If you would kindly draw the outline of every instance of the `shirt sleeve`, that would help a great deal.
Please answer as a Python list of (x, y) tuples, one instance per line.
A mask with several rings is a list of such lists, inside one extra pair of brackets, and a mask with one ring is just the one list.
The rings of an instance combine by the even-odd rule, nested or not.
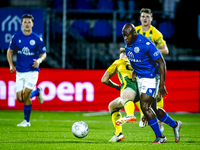
[(147, 52), (149, 56), (150, 56), (153, 61), (154, 61), (161, 57), (162, 55), (155, 45), (156, 44), (149, 43), (151, 42), (146, 42), (146, 46), (148, 47), (148, 51)]
[(161, 46), (167, 42), (163, 39), (163, 36), (161, 32), (157, 30), (155, 30), (155, 44), (156, 42), (157, 46)]
[(40, 38), (39, 41), (38, 45), (38, 49), (40, 54), (46, 53), (46, 47), (42, 38)]
[(118, 64), (118, 60), (115, 60), (113, 64), (107, 69), (107, 71), (110, 75), (111, 76), (115, 75), (117, 71)]
[(16, 43), (15, 45), (16, 41), (16, 37), (17, 36), (13, 35), (11, 40), (9, 44), (9, 48), (14, 51), (15, 49), (15, 47)]

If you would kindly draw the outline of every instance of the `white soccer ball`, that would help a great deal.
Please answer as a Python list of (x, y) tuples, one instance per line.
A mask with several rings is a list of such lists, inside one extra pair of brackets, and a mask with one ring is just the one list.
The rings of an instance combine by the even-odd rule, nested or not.
[(88, 127), (87, 123), (86, 123), (83, 121), (79, 121), (75, 122), (72, 126), (72, 132), (74, 136), (78, 138), (82, 138), (86, 136), (87, 136), (87, 135), (89, 131), (89, 127)]

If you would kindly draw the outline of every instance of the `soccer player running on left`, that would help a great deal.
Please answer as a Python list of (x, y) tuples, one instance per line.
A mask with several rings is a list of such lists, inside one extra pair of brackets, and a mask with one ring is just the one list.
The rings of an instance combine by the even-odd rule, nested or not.
[[(34, 19), (32, 15), (28, 14), (24, 14), (21, 19), (22, 31), (22, 32), (17, 33), (13, 36), (8, 48), (7, 53), (7, 57), (10, 68), (10, 72), (13, 73), (16, 71), (16, 96), (18, 101), (24, 103), (24, 120), (19, 124), (16, 125), (19, 126), (23, 126), (21, 127), (31, 126), (30, 122), (30, 118), (32, 107), (31, 97), (37, 96), (41, 104), (42, 102), (43, 104), (43, 99), (41, 93), (42, 88), (38, 88), (34, 91), (32, 91), (37, 82), (40, 69), (39, 67), (41, 62), (45, 60), (46, 56), (46, 48), (44, 43), (42, 39), (36, 33), (32, 32), (33, 22), (34, 24)], [(16, 68), (15, 67), (13, 63), (13, 52), (16, 52), (17, 57), (16, 64)]]
[[(159, 89), (159, 91), (163, 97), (166, 97), (168, 94), (165, 87), (166, 65), (162, 55), (153, 42), (144, 36), (136, 33), (136, 30), (133, 24), (125, 24), (122, 30), (122, 34), (124, 39), (125, 47), (126, 54), (135, 73), (138, 77), (137, 81), (138, 85), (138, 89), (140, 96), (140, 102), (141, 108), (150, 126), (155, 133), (156, 139), (151, 143), (163, 143), (167, 142), (167, 138), (163, 134), (159, 127), (157, 119), (167, 124), (172, 127), (174, 132), (175, 142), (179, 142), (180, 138), (180, 130), (182, 125), (182, 121), (176, 121), (169, 116), (162, 108), (157, 107), (156, 98), (157, 93)], [(156, 74), (157, 66), (160, 74), (160, 78), (156, 78)], [(158, 65), (155, 64), (160, 64)]]
[[(135, 106), (134, 105), (134, 100), (136, 96), (137, 92), (137, 84), (136, 82), (132, 82), (132, 72), (133, 70), (128, 59), (127, 58), (124, 48), (120, 48), (120, 58), (114, 61), (114, 62), (106, 71), (101, 80), (101, 82), (120, 91), (120, 97), (117, 98), (109, 103), (109, 111), (111, 114), (113, 124), (116, 131), (114, 135), (109, 141), (110, 142), (118, 142), (124, 139), (124, 135), (122, 133), (122, 127), (121, 125), (127, 122), (133, 123), (137, 120), (135, 116), (134, 115)], [(113, 81), (109, 79), (117, 73), (120, 81), (121, 85), (119, 85), (113, 82)], [(124, 108), (127, 116), (123, 118), (122, 117), (120, 111), (123, 107)]]

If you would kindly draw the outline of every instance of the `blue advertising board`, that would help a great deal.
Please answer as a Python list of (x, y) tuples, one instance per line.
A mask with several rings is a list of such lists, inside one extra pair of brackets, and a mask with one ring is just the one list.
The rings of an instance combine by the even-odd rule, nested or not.
[(44, 10), (42, 9), (20, 9), (4, 8), (0, 8), (0, 48), (7, 49), (10, 41), (12, 37), (12, 35), (16, 33), (21, 31), (21, 18), (23, 14), (31, 14), (34, 18), (34, 22), (33, 31), (42, 37), (43, 37), (44, 27)]

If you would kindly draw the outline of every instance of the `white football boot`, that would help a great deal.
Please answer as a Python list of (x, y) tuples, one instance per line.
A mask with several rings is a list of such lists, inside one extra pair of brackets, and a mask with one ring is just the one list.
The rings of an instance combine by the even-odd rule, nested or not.
[(181, 137), (180, 136), (180, 130), (182, 127), (182, 122), (181, 121), (177, 121), (176, 124), (178, 125), (174, 128), (173, 128), (175, 140), (176, 144), (177, 143), (179, 142)]
[(141, 115), (139, 125), (139, 127), (145, 127), (147, 124), (147, 122), (146, 122), (142, 119), (144, 115)]
[(17, 126), (22, 127), (24, 127), (31, 126), (30, 122), (28, 122), (25, 120), (24, 120), (19, 124), (17, 124)]
[(114, 134), (114, 136), (108, 141), (111, 142), (119, 142), (125, 138), (123, 134), (122, 133), (121, 131), (118, 135)]
[(37, 89), (39, 93), (39, 96), (37, 96), (41, 104), (42, 103), (44, 102), (44, 100), (42, 96), (42, 88), (41, 87), (37, 87), (39, 88)]

